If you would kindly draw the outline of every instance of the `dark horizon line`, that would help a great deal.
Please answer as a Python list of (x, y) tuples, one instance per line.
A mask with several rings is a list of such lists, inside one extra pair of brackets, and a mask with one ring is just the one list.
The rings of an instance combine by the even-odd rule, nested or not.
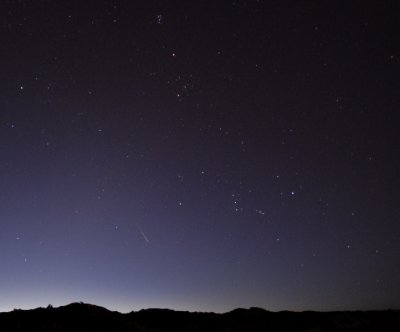
[(7, 311), (0, 311), (0, 314), (8, 313), (16, 311), (32, 311), (41, 309), (46, 310), (62, 309), (70, 306), (77, 305), (88, 307), (97, 308), (101, 310), (106, 310), (110, 312), (118, 313), (124, 315), (141, 311), (162, 310), (175, 312), (198, 313), (222, 315), (231, 313), (239, 310), (248, 311), (254, 310), (252, 311), (258, 310), (270, 313), (330, 313), (353, 312), (384, 312), (389, 311), (400, 312), (400, 308), (396, 309), (392, 308), (380, 309), (371, 309), (365, 310), (361, 309), (341, 310), (303, 310), (299, 311), (295, 310), (283, 310), (275, 311), (266, 309), (261, 307), (253, 306), (246, 308), (242, 307), (238, 307), (231, 310), (224, 312), (202, 311), (179, 310), (167, 308), (158, 308), (154, 307), (144, 308), (137, 310), (133, 310), (126, 312), (121, 312), (117, 310), (112, 310), (106, 307), (98, 305), (92, 303), (88, 303), (81, 301), (76, 301), (64, 305), (54, 306), (51, 304), (49, 304), (45, 307), (40, 306), (38, 307), (27, 309), (14, 308), (13, 310)]

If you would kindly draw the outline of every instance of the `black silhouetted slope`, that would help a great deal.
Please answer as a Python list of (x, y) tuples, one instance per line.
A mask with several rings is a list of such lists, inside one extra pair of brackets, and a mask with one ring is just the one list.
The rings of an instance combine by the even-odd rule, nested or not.
[(46, 309), (41, 308), (30, 310), (15, 310), (11, 312), (0, 314), (0, 331), (75, 331), (126, 331), (130, 331), (126, 324), (122, 314), (116, 312), (112, 312), (104, 308), (94, 305), (79, 303), (74, 303), (69, 305), (57, 308), (47, 307)]
[(137, 332), (192, 331), (248, 332), (269, 331), (273, 332), (298, 331), (347, 331), (351, 332), (366, 331), (400, 331), (400, 311), (336, 312), (282, 312), (274, 313), (259, 308), (239, 309), (223, 314), (176, 311), (165, 309), (150, 309), (124, 314), (114, 312), (98, 306), (81, 303), (75, 303), (57, 308), (52, 307), (29, 310), (16, 310), (6, 313), (0, 313), (0, 331), (4, 332), (25, 331), (83, 332), (94, 331)]

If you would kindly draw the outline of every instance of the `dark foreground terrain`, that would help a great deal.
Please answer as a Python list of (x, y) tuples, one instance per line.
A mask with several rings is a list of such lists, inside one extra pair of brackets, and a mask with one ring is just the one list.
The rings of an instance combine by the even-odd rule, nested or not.
[(306, 331), (310, 332), (323, 331), (400, 331), (400, 311), (336, 312), (282, 312), (274, 313), (259, 308), (243, 309), (238, 309), (223, 314), (186, 312), (161, 309), (150, 309), (124, 314), (113, 312), (98, 306), (81, 303), (75, 303), (56, 308), (51, 307), (28, 310), (16, 310), (5, 313), (0, 313), (0, 331), (61, 331), (65, 332), (80, 331), (155, 331), (159, 332), (166, 331), (271, 331)]

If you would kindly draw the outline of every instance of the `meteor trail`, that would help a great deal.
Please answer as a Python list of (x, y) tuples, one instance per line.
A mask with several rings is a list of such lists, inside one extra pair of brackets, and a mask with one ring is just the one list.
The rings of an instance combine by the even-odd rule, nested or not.
[(150, 243), (150, 241), (146, 235), (141, 228), (137, 225), (136, 225), (138, 229), (138, 230), (142, 236), (144, 240), (148, 243)]

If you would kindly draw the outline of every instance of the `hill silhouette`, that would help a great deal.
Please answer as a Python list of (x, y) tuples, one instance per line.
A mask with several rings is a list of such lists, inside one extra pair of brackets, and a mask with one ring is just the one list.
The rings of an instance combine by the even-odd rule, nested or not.
[(56, 308), (51, 307), (28, 310), (16, 310), (0, 314), (0, 330), (5, 332), (22, 331), (84, 332), (91, 331), (136, 332), (193, 331), (220, 331), (224, 332), (245, 331), (255, 332), (260, 331), (315, 331), (400, 331), (400, 311), (389, 310), (383, 311), (303, 312), (271, 312), (260, 308), (238, 309), (222, 314), (198, 312), (177, 311), (166, 309), (148, 309), (124, 314), (98, 306), (79, 302)]

